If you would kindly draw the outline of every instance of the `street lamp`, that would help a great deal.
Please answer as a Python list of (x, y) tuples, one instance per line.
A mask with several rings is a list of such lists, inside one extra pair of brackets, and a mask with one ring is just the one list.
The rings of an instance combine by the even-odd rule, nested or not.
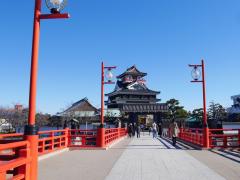
[[(113, 66), (105, 67), (103, 62), (102, 61), (101, 70), (101, 106), (100, 123), (99, 134), (97, 135), (101, 136), (99, 138), (98, 146), (103, 147), (105, 147), (105, 137), (104, 120), (104, 85), (107, 84), (114, 84), (113, 79), (114, 76), (112, 72), (113, 69), (116, 69), (116, 66)], [(106, 76), (105, 75), (105, 69), (106, 71)], [(106, 78), (106, 80), (105, 81), (105, 76)]]
[(33, 23), (33, 35), (32, 48), (31, 67), (30, 82), (29, 103), (29, 110), (28, 123), (25, 127), (24, 131), (24, 135), (26, 140), (29, 141), (30, 147), (30, 155), (32, 159), (30, 163), (30, 179), (33, 180), (37, 180), (38, 160), (38, 128), (35, 123), (36, 107), (37, 84), (37, 75), (38, 65), (39, 45), (40, 23), (41, 19), (52, 19), (69, 18), (69, 14), (65, 13), (66, 14), (61, 14), (60, 11), (64, 8), (63, 4), (62, 4), (64, 0), (49, 0), (49, 4), (52, 3), (52, 5), (57, 5), (57, 2), (59, 2), (59, 8), (55, 7), (59, 12), (59, 13), (46, 14), (42, 14), (41, 12), (42, 0), (35, 0), (34, 18)]
[(191, 73), (193, 80), (190, 82), (195, 83), (202, 83), (203, 99), (203, 124), (204, 142), (204, 146), (205, 148), (209, 148), (209, 130), (207, 121), (207, 117), (206, 100), (206, 89), (205, 72), (205, 67), (204, 60), (202, 60), (200, 65), (198, 64), (190, 65), (188, 66), (193, 68), (193, 69)]
[(60, 11), (62, 11), (65, 7), (67, 4), (67, 0), (45, 0), (47, 8), (51, 11), (52, 14), (60, 13)]

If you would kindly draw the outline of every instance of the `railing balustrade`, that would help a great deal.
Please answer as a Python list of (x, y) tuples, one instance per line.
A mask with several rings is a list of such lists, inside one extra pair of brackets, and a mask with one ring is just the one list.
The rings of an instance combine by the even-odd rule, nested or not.
[[(29, 178), (30, 165), (31, 159), (29, 146), (29, 142), (24, 140), (24, 135), (20, 133), (21, 134), (4, 134), (0, 135), (0, 179), (5, 180), (9, 178), (16, 180), (30, 180)], [(42, 131), (39, 132), (38, 148), (39, 156), (53, 152), (59, 150), (70, 147), (74, 147), (87, 148), (91, 147), (93, 148), (97, 148), (98, 132), (97, 130), (79, 130), (77, 129), (73, 130), (67, 129), (62, 130)], [(105, 141), (106, 147), (112, 143), (116, 140), (127, 135), (126, 128), (112, 128), (105, 130)]]
[[(30, 166), (29, 164), (31, 161), (29, 146), (29, 145), (28, 141), (21, 141), (19, 142), (3, 144), (0, 145), (0, 150), (2, 153), (0, 163), (0, 178), (1, 180), (5, 180), (8, 178), (19, 180), (30, 180), (29, 174), (30, 172)], [(10, 155), (9, 155), (8, 151), (12, 151), (15, 153)], [(3, 153), (6, 152), (6, 154)]]
[[(209, 140), (210, 148), (235, 148), (240, 147), (240, 129), (209, 129)], [(192, 128), (180, 128), (179, 137), (181, 140), (203, 147), (203, 131), (202, 129)], [(168, 136), (171, 137), (171, 132), (169, 129), (168, 134)]]

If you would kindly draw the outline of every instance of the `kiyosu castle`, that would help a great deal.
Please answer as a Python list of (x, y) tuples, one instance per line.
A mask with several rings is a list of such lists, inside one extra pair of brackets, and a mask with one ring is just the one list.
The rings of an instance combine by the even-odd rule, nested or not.
[(162, 118), (164, 113), (168, 112), (168, 106), (164, 103), (159, 103), (161, 100), (156, 97), (161, 93), (159, 91), (155, 91), (150, 89), (146, 86), (146, 82), (143, 78), (148, 74), (138, 70), (136, 66), (131, 66), (133, 67), (128, 68), (125, 72), (117, 76), (117, 80), (116, 85), (114, 91), (105, 95), (109, 98), (105, 103), (108, 109), (119, 109), (121, 113), (125, 114), (130, 122), (145, 124), (147, 125), (152, 123), (154, 121), (159, 122)]

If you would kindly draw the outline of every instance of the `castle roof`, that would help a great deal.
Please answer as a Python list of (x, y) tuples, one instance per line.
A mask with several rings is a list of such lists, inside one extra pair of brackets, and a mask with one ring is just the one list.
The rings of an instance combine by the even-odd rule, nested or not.
[(136, 66), (135, 65), (129, 68), (123, 73), (118, 76), (117, 77), (117, 78), (121, 78), (127, 75), (138, 76), (139, 76), (143, 77), (147, 75), (147, 73), (142, 72), (138, 70)]

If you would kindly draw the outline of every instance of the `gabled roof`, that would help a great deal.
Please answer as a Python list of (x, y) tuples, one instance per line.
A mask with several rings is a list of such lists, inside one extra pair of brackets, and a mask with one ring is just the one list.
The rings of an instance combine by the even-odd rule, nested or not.
[(73, 104), (72, 105), (72, 106), (65, 110), (63, 113), (66, 113), (76, 111), (93, 111), (97, 112), (99, 110), (91, 104), (88, 100), (87, 98), (84, 98), (79, 101)]
[(117, 78), (121, 78), (127, 75), (130, 75), (139, 76), (143, 77), (147, 75), (147, 73), (142, 72), (138, 70), (136, 66), (135, 65), (129, 68), (123, 73), (118, 76), (117, 77)]

